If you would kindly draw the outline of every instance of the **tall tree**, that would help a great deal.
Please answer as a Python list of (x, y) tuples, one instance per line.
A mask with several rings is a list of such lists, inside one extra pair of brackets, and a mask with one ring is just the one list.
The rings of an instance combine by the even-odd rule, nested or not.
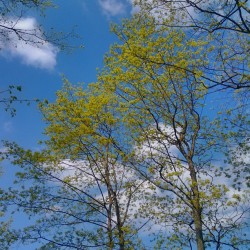
[(26, 228), (19, 234), (19, 238), (25, 243), (30, 242), (41, 242), (41, 249), (121, 249), (134, 249), (140, 246), (138, 232), (148, 220), (140, 222), (134, 220), (136, 213), (135, 209), (143, 199), (142, 190), (145, 186), (145, 181), (136, 178), (133, 170), (126, 167), (126, 161), (122, 161), (122, 152), (115, 147), (117, 139), (122, 140), (121, 133), (122, 125), (115, 112), (116, 100), (111, 96), (99, 91), (95, 86), (90, 87), (88, 91), (84, 91), (80, 88), (74, 88), (66, 84), (64, 90), (59, 92), (56, 103), (42, 106), (43, 113), (48, 126), (45, 133), (51, 138), (46, 141), (47, 149), (42, 152), (33, 152), (24, 150), (14, 144), (8, 146), (8, 153), (14, 157), (14, 164), (21, 166), (25, 170), (17, 174), (22, 188), (19, 192), (12, 187), (6, 197), (6, 201), (30, 215), (35, 215), (38, 219), (34, 225)]
[[(210, 63), (208, 41), (190, 39), (184, 32), (158, 24), (158, 19), (150, 15), (144, 17), (140, 14), (131, 21), (124, 22), (123, 27), (114, 27), (115, 31), (122, 42), (121, 46), (116, 44), (106, 58), (106, 66), (99, 78), (100, 82), (105, 86), (106, 91), (113, 90), (120, 99), (120, 104), (125, 122), (130, 129), (130, 134), (135, 145), (131, 158), (131, 165), (141, 176), (161, 190), (166, 194), (166, 200), (151, 209), (147, 210), (161, 218), (171, 229), (167, 237), (172, 247), (192, 247), (195, 241), (197, 249), (201, 250), (210, 245), (217, 249), (226, 248), (238, 249), (238, 245), (250, 243), (239, 231), (245, 228), (247, 222), (244, 218), (248, 210), (246, 200), (246, 192), (238, 193), (234, 188), (234, 182), (238, 178), (226, 180), (226, 168), (223, 163), (215, 164), (215, 156), (219, 153), (219, 157), (223, 158), (223, 153), (227, 146), (226, 135), (232, 135), (232, 131), (224, 130), (218, 125), (216, 115), (207, 116), (208, 108), (206, 101), (208, 95), (203, 69)], [(164, 21), (171, 22), (171, 18)], [(224, 142), (220, 143), (223, 137)]]
[[(24, 241), (37, 240), (46, 241), (41, 249), (83, 249), (93, 247), (101, 249), (138, 249), (138, 231), (149, 220), (154, 221), (156, 240), (151, 238), (155, 245), (155, 249), (203, 249), (211, 247), (215, 249), (239, 249), (249, 244), (248, 234), (249, 192), (241, 171), (241, 161), (235, 157), (239, 151), (245, 158), (249, 145), (249, 131), (243, 129), (249, 126), (248, 98), (242, 105), (240, 97), (243, 90), (236, 90), (232, 96), (229, 79), (224, 92), (214, 94), (208, 86), (219, 77), (219, 87), (226, 71), (221, 74), (207, 77), (229, 63), (245, 65), (246, 54), (235, 51), (228, 39), (225, 43), (226, 49), (234, 51), (235, 57), (231, 57), (225, 62), (220, 60), (217, 65), (212, 55), (218, 55), (218, 51), (224, 51), (224, 47), (214, 48), (213, 36), (207, 40), (202, 36), (193, 36), (173, 26), (175, 19), (171, 16), (156, 16), (143, 12), (113, 28), (120, 40), (105, 58), (105, 66), (99, 75), (97, 83), (90, 85), (89, 89), (73, 88), (66, 84), (65, 89), (59, 93), (56, 103), (42, 106), (41, 109), (48, 126), (45, 133), (48, 137), (45, 151), (33, 153), (14, 144), (7, 144), (8, 150), (6, 156), (12, 158), (13, 164), (20, 166), (24, 169), (17, 175), (23, 186), (21, 191), (11, 189), (6, 194), (5, 200), (10, 204), (14, 204), (30, 215), (36, 215), (39, 219), (33, 226), (26, 228), (20, 236)], [(230, 105), (224, 109), (219, 107), (226, 104), (215, 100), (224, 97), (230, 97)], [(247, 79), (246, 75), (239, 73), (235, 79)], [(136, 218), (139, 214), (142, 220), (139, 226)], [(229, 152), (232, 157), (226, 162)]]

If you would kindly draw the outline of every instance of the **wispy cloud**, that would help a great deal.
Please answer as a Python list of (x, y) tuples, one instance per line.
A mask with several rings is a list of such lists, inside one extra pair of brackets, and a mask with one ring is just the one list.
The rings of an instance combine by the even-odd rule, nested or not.
[(56, 64), (56, 57), (59, 50), (55, 46), (50, 43), (43, 40), (43, 35), (39, 28), (35, 18), (24, 18), (17, 20), (11, 18), (3, 20), (0, 20), (0, 25), (7, 27), (6, 30), (11, 27), (19, 30), (23, 32), (21, 38), (17, 33), (9, 31), (4, 33), (5, 39), (0, 41), (1, 55), (6, 57), (10, 56), (20, 58), (24, 64), (29, 65), (40, 68), (49, 69), (53, 69)]
[(126, 6), (122, 1), (118, 0), (98, 0), (99, 4), (101, 7), (104, 13), (110, 16), (115, 16), (123, 14), (126, 12)]
[(8, 121), (4, 123), (3, 126), (3, 131), (6, 133), (8, 133), (12, 131), (13, 130), (13, 126), (12, 122)]

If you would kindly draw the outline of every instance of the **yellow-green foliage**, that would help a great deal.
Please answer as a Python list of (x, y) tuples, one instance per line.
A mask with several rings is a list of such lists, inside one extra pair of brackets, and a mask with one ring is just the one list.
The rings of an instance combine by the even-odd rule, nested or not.
[(113, 107), (116, 105), (116, 101), (112, 94), (102, 91), (94, 84), (89, 86), (88, 89), (83, 90), (82, 87), (73, 87), (66, 79), (65, 81), (63, 89), (57, 93), (57, 98), (56, 103), (41, 105), (41, 109), (44, 115), (44, 118), (48, 125), (45, 132), (51, 139), (51, 143), (48, 142), (53, 149), (59, 151), (65, 149), (69, 150), (68, 154), (75, 155), (87, 145), (95, 144), (97, 143), (104, 146), (110, 142), (109, 139), (102, 130), (102, 126), (115, 127), (117, 122), (117, 119), (112, 111)]

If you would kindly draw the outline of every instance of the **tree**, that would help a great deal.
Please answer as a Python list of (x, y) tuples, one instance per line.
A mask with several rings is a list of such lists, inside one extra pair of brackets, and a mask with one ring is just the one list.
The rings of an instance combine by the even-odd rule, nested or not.
[[(2, 203), (3, 198), (2, 196), (4, 192), (4, 190), (2, 189), (0, 189), (0, 196), (1, 194), (0, 201), (0, 240), (1, 248), (4, 250), (8, 250), (11, 244), (16, 241), (16, 236), (15, 231), (11, 229), (11, 220), (6, 220), (1, 219), (4, 218), (7, 208), (4, 203)], [(0, 177), (2, 174), (2, 166), (0, 165)], [(2, 160), (2, 158), (0, 158), (0, 164), (1, 164)], [(2, 153), (1, 151), (0, 155)]]
[(140, 0), (134, 2), (147, 10), (156, 8), (161, 9), (166, 13), (170, 10), (178, 13), (176, 21), (173, 26), (178, 24), (178, 27), (189, 28), (194, 28), (197, 30), (202, 30), (211, 33), (216, 31), (225, 30), (236, 32), (250, 34), (250, 24), (249, 19), (250, 10), (248, 5), (250, 1), (246, 0), (236, 0), (210, 1), (210, 2), (203, 0), (186, 0), (182, 1), (176, 0), (155, 0), (151, 1), (145, 0)]
[(73, 88), (67, 83), (62, 91), (58, 92), (56, 104), (42, 105), (41, 109), (48, 124), (46, 132), (50, 139), (46, 141), (47, 147), (43, 152), (32, 152), (21, 148), (14, 144), (8, 144), (8, 153), (14, 157), (13, 163), (22, 167), (24, 171), (17, 174), (22, 187), (21, 191), (10, 189), (5, 199), (23, 211), (30, 215), (35, 215), (38, 219), (34, 225), (24, 229), (18, 236), (24, 243), (41, 241), (41, 249), (86, 249), (90, 248), (101, 249), (133, 249), (140, 246), (138, 232), (148, 220), (138, 223), (133, 221), (136, 215), (135, 209), (143, 200), (142, 190), (145, 186), (145, 181), (136, 178), (132, 170), (126, 167), (126, 161), (121, 161), (122, 157), (121, 152), (115, 146), (121, 125), (114, 108), (116, 104), (115, 99), (99, 91), (95, 86), (91, 86), (88, 91), (84, 91), (80, 88)]
[[(122, 25), (112, 27), (121, 42), (112, 47), (110, 52), (105, 58), (105, 66), (99, 74), (97, 83), (90, 85), (88, 89), (76, 88), (66, 85), (64, 90), (58, 93), (56, 104), (41, 105), (41, 109), (48, 126), (45, 133), (48, 137), (43, 152), (33, 152), (23, 149), (15, 144), (7, 144), (6, 157), (12, 159), (13, 164), (24, 169), (18, 175), (22, 190), (10, 189), (4, 198), (7, 203), (15, 206), (30, 215), (35, 215), (39, 218), (34, 225), (25, 229), (20, 235), (24, 242), (41, 240), (49, 243), (43, 244), (42, 249), (84, 249), (92, 247), (103, 249), (142, 249), (138, 244), (143, 240), (138, 233), (145, 223), (156, 225), (153, 232), (156, 238), (151, 238), (155, 249), (203, 249), (211, 247), (215, 249), (239, 249), (248, 245), (250, 241), (246, 233), (249, 227), (249, 221), (247, 215), (249, 211), (249, 191), (244, 183), (245, 177), (240, 171), (242, 166), (233, 155), (240, 151), (243, 160), (248, 149), (249, 131), (242, 129), (249, 125), (249, 113), (246, 107), (250, 101), (245, 98), (245, 106), (239, 101), (243, 90), (238, 90), (231, 95), (231, 89), (226, 87), (225, 92), (220, 92), (220, 98), (225, 97), (231, 100), (226, 109), (221, 108), (225, 103), (216, 100), (217, 95), (207, 87), (211, 80), (206, 77), (212, 58), (213, 44), (202, 37), (192, 37), (170, 24), (175, 20), (168, 16), (162, 17), (161, 24), (157, 17), (140, 13), (129, 20), (125, 20)], [(241, 62), (240, 57), (236, 57), (234, 63)], [(229, 152), (232, 160), (226, 162)], [(137, 224), (139, 215), (141, 224)]]
[[(141, 8), (141, 15), (154, 15), (157, 19), (158, 25), (169, 26), (183, 30), (187, 35), (193, 39), (198, 39), (202, 36), (204, 40), (210, 41), (212, 49), (209, 56), (210, 58), (209, 64), (204, 67), (203, 72), (203, 78), (205, 79), (207, 88), (211, 88), (215, 91), (227, 88), (237, 89), (242, 88), (249, 89), (249, 36), (249, 14), (248, 1), (240, 1), (236, 0), (224, 1), (207, 1), (199, 0), (195, 1), (161, 0), (142, 0), (134, 2)], [(166, 17), (170, 17), (171, 21), (170, 23)]]
[[(11, 85), (5, 90), (1, 90), (0, 93), (0, 104), (4, 106), (4, 110), (10, 113), (12, 117), (16, 115), (16, 110), (14, 106), (13, 107), (13, 103), (17, 102), (20, 103), (24, 102), (29, 105), (32, 102), (36, 102), (39, 100), (35, 100), (21, 99), (16, 96), (16, 91), (20, 92), (21, 90), (21, 86), (17, 86)], [(2, 249), (9, 249), (9, 246), (17, 239), (16, 236), (15, 231), (11, 230), (11, 226), (12, 220), (6, 221), (1, 220), (0, 223), (0, 241)], [(0, 198), (0, 218), (4, 218), (6, 210), (6, 206), (2, 203)], [(1, 148), (0, 151), (0, 155), (4, 152), (5, 148)], [(0, 165), (0, 177), (2, 174), (2, 165)], [(1, 188), (0, 191), (1, 196), (4, 192)], [(2, 160), (0, 157), (0, 162), (1, 164)]]
[[(237, 193), (234, 189), (234, 181), (238, 181), (237, 177), (233, 180), (230, 175), (227, 185), (220, 182), (220, 178), (226, 182), (226, 167), (222, 162), (220, 167), (214, 163), (214, 155), (220, 153), (221, 158), (228, 145), (226, 140), (234, 131), (224, 130), (218, 125), (216, 115), (211, 119), (205, 115), (207, 91), (203, 68), (209, 64), (209, 49), (206, 41), (189, 39), (184, 32), (158, 24), (158, 20), (152, 16), (141, 16), (140, 14), (131, 21), (125, 22), (121, 28), (114, 28), (122, 43), (113, 47), (110, 55), (106, 57), (106, 67), (98, 79), (104, 85), (107, 91), (112, 90), (119, 96), (125, 122), (130, 129), (130, 135), (136, 146), (131, 158), (131, 166), (144, 178), (166, 193), (166, 200), (156, 208), (148, 209), (152, 214), (156, 214), (171, 227), (168, 244), (173, 243), (172, 247), (192, 247), (194, 240), (199, 250), (211, 245), (217, 249), (224, 247), (237, 249), (240, 244), (246, 244), (250, 243), (239, 231), (246, 226), (247, 221), (243, 219), (249, 209), (246, 205), (246, 197), (243, 193)], [(225, 142), (221, 143), (218, 138), (223, 138)], [(166, 23), (172, 21), (167, 18)]]

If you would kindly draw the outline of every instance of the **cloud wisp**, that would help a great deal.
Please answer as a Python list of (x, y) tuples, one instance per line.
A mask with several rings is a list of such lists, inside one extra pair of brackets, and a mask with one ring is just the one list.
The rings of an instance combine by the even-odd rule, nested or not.
[(124, 14), (126, 11), (126, 5), (119, 0), (98, 0), (98, 2), (102, 10), (106, 15), (111, 16), (115, 16)]
[(35, 18), (29, 17), (25, 18), (17, 19), (13, 18), (9, 18), (4, 20), (0, 19), (1, 30), (0, 51), (0, 55), (7, 57), (15, 57), (21, 59), (22, 63), (39, 68), (51, 70), (55, 67), (56, 63), (56, 57), (59, 49), (52, 44), (46, 41), (46, 40), (43, 36), (42, 31), (40, 30)]

